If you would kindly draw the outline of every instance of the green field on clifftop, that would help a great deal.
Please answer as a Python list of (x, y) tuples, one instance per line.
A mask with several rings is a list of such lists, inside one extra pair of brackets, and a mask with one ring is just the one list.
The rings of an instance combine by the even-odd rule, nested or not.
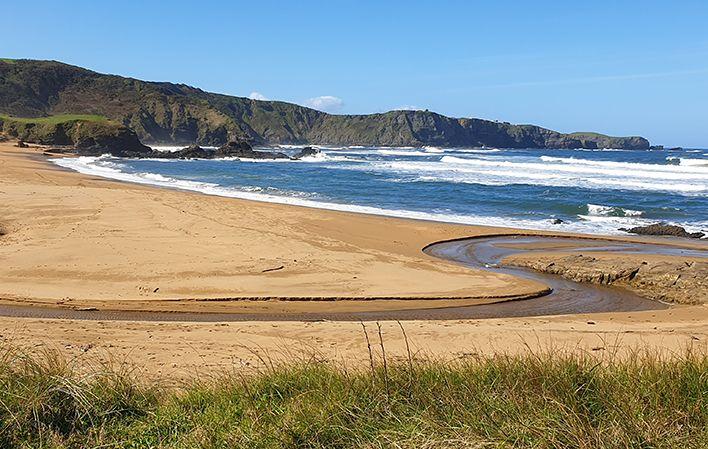
[(46, 117), (29, 118), (8, 116), (6, 115), (0, 115), (0, 120), (7, 121), (11, 121), (23, 123), (31, 123), (51, 125), (55, 125), (72, 121), (81, 121), (102, 122), (109, 121), (106, 117), (98, 115), (82, 114), (61, 114), (59, 115), (54, 115)]

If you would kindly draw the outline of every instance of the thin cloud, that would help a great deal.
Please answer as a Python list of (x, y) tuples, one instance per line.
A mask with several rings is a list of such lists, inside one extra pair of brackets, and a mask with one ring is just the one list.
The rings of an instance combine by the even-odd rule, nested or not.
[(263, 101), (267, 101), (270, 99), (269, 98), (262, 94), (256, 91), (254, 91), (249, 94), (248, 98), (255, 100)]
[(304, 103), (304, 105), (324, 112), (336, 112), (342, 109), (344, 103), (342, 99), (334, 96), (325, 95), (308, 99)]

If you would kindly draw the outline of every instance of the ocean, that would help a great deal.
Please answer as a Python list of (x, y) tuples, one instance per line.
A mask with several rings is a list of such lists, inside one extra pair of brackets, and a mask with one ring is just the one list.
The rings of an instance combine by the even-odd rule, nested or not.
[[(682, 225), (691, 231), (708, 230), (708, 150), (638, 151), (611, 150), (473, 149), (445, 148), (319, 147), (323, 153), (300, 161), (238, 160), (234, 159), (206, 160), (119, 159), (107, 156), (53, 159), (56, 164), (84, 173), (121, 180), (202, 192), (206, 194), (312, 207), (446, 222), (580, 232), (594, 234), (621, 234), (620, 228), (663, 222)], [(266, 150), (295, 153), (298, 147), (278, 146)], [(167, 152), (176, 147), (154, 147)]]

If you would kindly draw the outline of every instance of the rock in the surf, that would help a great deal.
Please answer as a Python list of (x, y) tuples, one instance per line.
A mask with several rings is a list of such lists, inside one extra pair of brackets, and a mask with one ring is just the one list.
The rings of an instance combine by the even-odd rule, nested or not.
[(177, 151), (171, 152), (153, 152), (144, 156), (147, 157), (165, 159), (205, 159), (228, 158), (267, 159), (288, 159), (288, 156), (282, 153), (276, 152), (255, 151), (247, 141), (242, 140), (240, 141), (232, 141), (216, 149), (204, 148), (197, 145), (192, 145)]
[(305, 157), (315, 156), (321, 153), (319, 149), (311, 147), (312, 146), (308, 146), (303, 148), (291, 158), (297, 160), (304, 158)]
[(254, 151), (252, 147), (246, 140), (241, 140), (239, 141), (232, 141), (218, 148), (215, 152), (215, 157), (232, 157), (252, 159), (290, 159), (286, 154), (278, 152)]

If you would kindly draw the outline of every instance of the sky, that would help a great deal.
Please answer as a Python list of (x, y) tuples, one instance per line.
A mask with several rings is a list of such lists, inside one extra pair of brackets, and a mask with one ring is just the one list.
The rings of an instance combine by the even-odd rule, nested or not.
[(369, 113), (397, 109), (427, 109), (454, 117), (473, 117), (539, 125), (564, 132), (595, 131), (613, 135), (641, 135), (660, 145), (708, 148), (708, 0), (518, 1), (267, 1), (123, 1), (113, 4), (97, 1), (52, 1), (36, 0), (3, 4), (3, 25), (0, 29), (0, 57), (57, 60), (99, 71), (148, 80), (185, 83), (213, 92), (298, 103), (334, 113)]

